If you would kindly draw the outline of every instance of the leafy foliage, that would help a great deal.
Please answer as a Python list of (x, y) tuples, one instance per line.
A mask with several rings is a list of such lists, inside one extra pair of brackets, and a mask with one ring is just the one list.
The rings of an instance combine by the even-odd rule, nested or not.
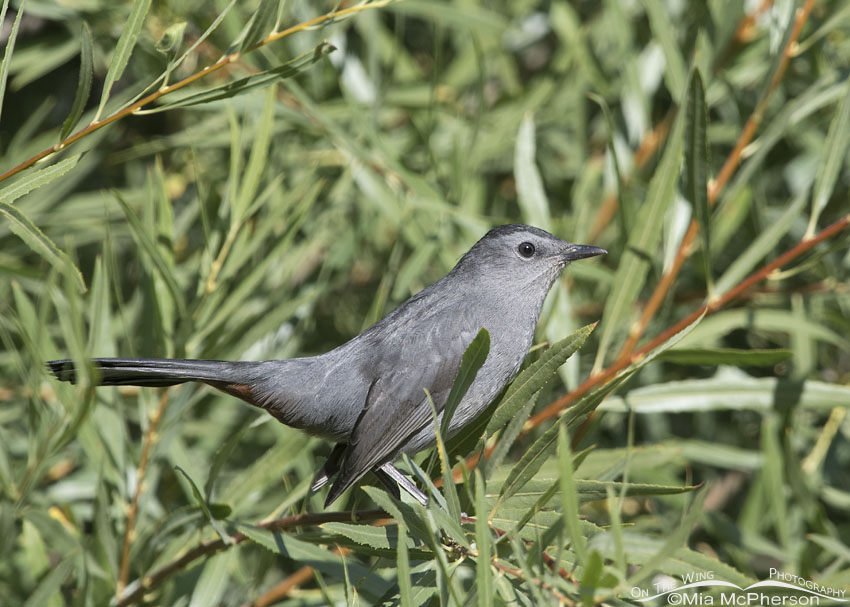
[[(12, 604), (389, 604), (624, 604), (657, 573), (680, 578), (696, 570), (745, 587), (778, 568), (838, 589), (850, 585), (850, 294), (847, 228), (850, 13), (841, 2), (602, 2), (274, 2), (93, 2), (1, 4), (5, 47), (0, 66), (0, 526), (0, 597)], [(545, 305), (537, 343), (520, 375), (476, 425), (403, 463), (433, 498), (428, 506), (398, 501), (369, 483), (350, 492), (343, 512), (326, 512), (308, 486), (331, 447), (209, 389), (189, 385), (163, 391), (90, 387), (85, 361), (92, 356), (167, 356), (255, 360), (315, 354), (339, 345), (448, 270), (489, 226), (508, 222), (532, 223), (573, 241), (606, 247), (609, 256), (572, 265)], [(76, 361), (83, 380), (79, 388), (50, 380), (42, 362), (66, 356)], [(483, 336), (467, 359), (471, 376), (485, 350)]]

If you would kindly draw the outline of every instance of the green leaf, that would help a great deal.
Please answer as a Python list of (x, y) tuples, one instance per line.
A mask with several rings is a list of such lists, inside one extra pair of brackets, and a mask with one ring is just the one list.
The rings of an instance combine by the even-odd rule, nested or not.
[(534, 117), (531, 113), (527, 113), (521, 122), (517, 136), (514, 160), (514, 174), (516, 182), (518, 201), (524, 217), (530, 224), (545, 229), (549, 229), (551, 222), (549, 207), (541, 176), (536, 164), (535, 157), (536, 150)]
[(489, 421), (486, 428), (488, 436), (492, 434), (501, 428), (516, 415), (519, 410), (550, 380), (557, 370), (568, 358), (583, 346), (587, 339), (596, 327), (596, 322), (585, 326), (545, 350), (538, 360), (532, 363), (516, 377), (507, 390)]
[[(385, 526), (379, 526), (333, 522), (321, 524), (320, 528), (331, 533), (339, 534), (361, 545), (370, 547), (386, 555), (391, 555), (393, 550), (397, 547), (400, 540), (397, 527), (389, 525)], [(413, 541), (406, 537), (404, 546), (406, 550), (418, 548)], [(398, 525), (404, 526), (403, 520)]]
[(80, 292), (85, 292), (86, 286), (81, 273), (65, 252), (59, 249), (43, 232), (15, 207), (4, 202), (0, 202), (0, 214), (6, 217), (9, 221), (9, 228), (27, 244), (31, 249), (42, 257), (53, 266), (61, 270), (67, 270), (76, 280)]
[(657, 42), (661, 46), (666, 62), (664, 73), (668, 91), (675, 101), (679, 102), (685, 89), (687, 74), (685, 62), (679, 49), (679, 44), (676, 39), (678, 33), (668, 17), (668, 10), (660, 0), (641, 0), (648, 16), (650, 26)]
[(689, 365), (723, 365), (746, 366), (771, 366), (784, 361), (792, 357), (793, 351), (786, 349), (756, 349), (712, 348), (677, 348), (664, 351), (657, 359), (676, 364)]
[(843, 166), (848, 147), (850, 143), (850, 81), (848, 81), (845, 92), (837, 112), (830, 123), (829, 129), (823, 151), (823, 155), (817, 169), (812, 197), (812, 204), (809, 223), (806, 233), (806, 238), (813, 236), (816, 230), (818, 220), (834, 190), (840, 172)]
[(155, 45), (156, 50), (166, 56), (167, 63), (165, 72), (162, 78), (161, 88), (168, 85), (171, 73), (180, 62), (174, 60), (183, 43), (186, 28), (188, 24), (186, 21), (181, 21), (168, 27), (162, 35)]
[(272, 531), (244, 523), (234, 522), (233, 527), (249, 539), (275, 553), (285, 557), (300, 565), (308, 565), (319, 571), (340, 581), (345, 578), (346, 567), (351, 578), (358, 580), (358, 588), (368, 599), (375, 599), (383, 595), (389, 587), (389, 583), (367, 567), (361, 564), (355, 559), (348, 558), (344, 567), (339, 557), (327, 550), (296, 538), (287, 533)]
[(179, 316), (185, 316), (186, 312), (185, 304), (180, 287), (177, 282), (175, 273), (163, 256), (161, 251), (141, 221), (123, 198), (117, 191), (112, 191), (124, 213), (130, 226), (132, 235), (137, 243), (146, 254), (152, 263), (157, 273), (163, 280), (178, 310)]
[[(445, 501), (445, 505), (452, 521), (460, 521), (461, 512), (459, 498), (452, 473), (452, 466), (445, 448), (445, 444), (443, 438), (443, 433), (438, 425), (438, 413), (430, 393), (426, 390), (427, 399), (431, 409), (435, 434), (436, 452), (440, 461)], [(435, 495), (436, 493), (434, 486), (431, 495)]]
[(739, 255), (717, 281), (716, 286), (715, 296), (720, 296), (744, 279), (750, 271), (778, 245), (779, 241), (799, 217), (807, 199), (803, 196), (798, 196), (778, 218), (767, 225), (743, 253)]
[(255, 126), (253, 141), (249, 158), (241, 178), (238, 196), (234, 197), (231, 219), (231, 224), (241, 224), (249, 207), (255, 198), (266, 166), (271, 139), (274, 131), (274, 114), (276, 103), (277, 86), (274, 84), (267, 89), (266, 99), (262, 111)]
[(284, 64), (272, 69), (256, 73), (241, 79), (198, 92), (190, 92), (182, 96), (175, 94), (167, 96), (163, 104), (156, 108), (144, 111), (146, 113), (154, 113), (182, 107), (188, 107), (236, 97), (257, 88), (261, 88), (274, 83), (279, 80), (293, 77), (312, 65), (334, 50), (333, 46), (326, 42), (323, 42), (312, 50), (299, 56)]
[[(554, 476), (551, 464), (547, 464), (547, 469), (540, 472), (507, 500), (502, 499), (491, 490), (488, 494), (488, 500), (492, 500), (494, 510), (502, 518), (509, 512), (518, 511), (523, 513), (517, 520), (519, 525), (523, 525), (537, 513), (545, 509), (550, 500), (562, 489), (559, 483), (559, 478)], [(574, 491), (579, 504), (606, 499), (608, 490), (613, 490), (616, 495), (639, 497), (677, 495), (694, 491), (697, 487), (689, 485), (652, 484), (575, 478), (574, 483)], [(575, 455), (572, 464), (574, 470), (580, 465), (582, 456), (587, 455), (588, 449)], [(498, 487), (498, 478), (493, 478), (488, 486)]]
[(619, 233), (623, 242), (627, 241), (633, 225), (637, 206), (630, 189), (626, 187), (624, 177), (621, 169), (614, 138), (616, 131), (615, 123), (608, 105), (604, 98), (596, 94), (590, 94), (589, 98), (599, 106), (605, 118), (608, 150), (616, 178), (616, 189), (618, 200), (617, 208), (619, 221)]
[(175, 54), (179, 49), (182, 43), (187, 25), (187, 21), (180, 21), (169, 26), (163, 33), (155, 45), (156, 50), (161, 53), (166, 54), (169, 58)]
[(175, 470), (181, 473), (191, 486), (192, 493), (197, 503), (203, 512), (207, 520), (225, 544), (229, 545), (233, 544), (234, 540), (226, 531), (220, 522), (212, 514), (207, 503), (196, 484), (187, 472), (179, 466), (175, 466)]
[(588, 556), (585, 538), (581, 532), (578, 508), (578, 501), (572, 458), (566, 428), (560, 424), (556, 424), (558, 431), (557, 441), (559, 477), (559, 485), (561, 493), (562, 513), (566, 530), (570, 539), (572, 549), (577, 553), (579, 562), (586, 565)]
[(711, 297), (712, 289), (710, 235), (709, 231), (710, 221), (710, 214), (707, 189), (708, 175), (711, 165), (706, 132), (708, 121), (704, 87), (699, 70), (695, 67), (691, 76), (686, 104), (685, 151), (685, 193), (693, 208), (694, 215), (699, 226), (699, 233), (702, 246), (703, 269), (708, 285), (708, 296)]
[[(536, 474), (555, 449), (558, 435), (558, 428), (569, 416), (563, 416), (560, 420), (545, 431), (528, 449), (523, 455), (520, 460), (511, 470), (500, 492), (500, 501), (504, 501), (524, 487)], [(569, 411), (578, 410), (585, 414), (595, 409), (610, 392), (619, 386), (620, 382), (616, 379), (582, 398), (579, 402), (573, 405)]]
[(209, 36), (216, 30), (235, 5), (238, 0), (230, 0), (225, 7), (223, 7), (207, 29), (199, 36), (194, 41), (178, 59), (170, 63), (168, 70), (172, 70), (176, 68), (202, 44), (206, 41)]
[(90, 29), (86, 22), (83, 22), (81, 34), (80, 68), (77, 87), (74, 100), (70, 111), (61, 128), (59, 140), (64, 141), (76, 126), (80, 119), (90, 95), (93, 70), (93, 50)]
[[(556, 478), (551, 481), (547, 480), (548, 485), (539, 495), (535, 501), (519, 519), (515, 523), (512, 533), (519, 533), (532, 518), (541, 511), (560, 490), (560, 486)], [(592, 450), (592, 446), (575, 455), (573, 463), (573, 469), (577, 468), (586, 456)], [(529, 486), (537, 481), (533, 480), (525, 487), (524, 495), (528, 494)]]
[(615, 338), (624, 328), (629, 326), (629, 318), (636, 300), (646, 281), (646, 277), (656, 255), (664, 216), (675, 195), (683, 147), (684, 121), (682, 112), (676, 120), (660, 163), (649, 185), (645, 201), (640, 208), (632, 231), (614, 280), (614, 286), (605, 303), (602, 320), (602, 329), (594, 369), (601, 367)]
[[(773, 528), (781, 546), (786, 554), (791, 550), (792, 534), (792, 527), (789, 520), (785, 476), (785, 460), (784, 451), (779, 440), (780, 424), (775, 413), (769, 412), (762, 420), (760, 439), (764, 462), (762, 470), (762, 478), (769, 511), (764, 514), (772, 515)], [(850, 407), (850, 401), (845, 405)]]
[(219, 605), (227, 587), (233, 562), (239, 555), (233, 549), (210, 556), (203, 565), (203, 569), (194, 586), (189, 607), (206, 607), (212, 605)]
[(39, 188), (52, 182), (67, 173), (76, 166), (82, 154), (79, 154), (74, 156), (60, 161), (54, 164), (32, 171), (28, 171), (18, 180), (0, 190), (0, 202), (7, 204), (11, 204), (19, 198)]
[(367, 493), (374, 502), (396, 520), (399, 524), (403, 524), (417, 541), (425, 542), (429, 540), (429, 533), (427, 524), (421, 517), (421, 511), (415, 510), (411, 505), (397, 501), (390, 497), (383, 489), (367, 486), (362, 486), (362, 490)]
[(837, 538), (829, 536), (811, 533), (805, 537), (810, 540), (820, 546), (820, 547), (846, 562), (850, 562), (850, 547), (843, 543)]
[(493, 603), (494, 588), (493, 583), (493, 575), (491, 570), (492, 540), (491, 531), (489, 527), (487, 514), (488, 510), (485, 499), (486, 487), (486, 482), (479, 469), (475, 469), (475, 510), (476, 518), (475, 527), (476, 549), (478, 555), (476, 561), (476, 588), (479, 607), (490, 607)]
[(702, 505), (708, 490), (703, 488), (695, 497), (689, 509), (685, 514), (680, 524), (668, 537), (657, 552), (634, 574), (628, 579), (628, 584), (633, 586), (654, 573), (656, 569), (682, 547), (687, 547), (687, 540), (695, 526), (702, 511)]
[[(55, 594), (59, 592), (62, 584), (71, 572), (79, 556), (78, 554), (70, 554), (57, 564), (52, 567), (49, 572), (41, 581), (36, 589), (23, 606), (24, 607), (41, 607), (51, 604), (51, 600)], [(60, 599), (62, 595), (58, 595)]]
[[(17, 12), (6, 42), (3, 59), (0, 63), (0, 112), (2, 112), (11, 61), (20, 24), (24, 11), (26, 0), (22, 0), (18, 6)], [(4, 19), (2, 22), (5, 26), (5, 15), (9, 4), (9, 0), (5, 0), (3, 4), (2, 15)]]
[[(534, 408), (538, 400), (539, 392), (535, 394), (517, 414), (514, 418), (512, 418), (499, 436), (498, 441), (485, 462), (485, 476), (489, 477), (492, 471), (496, 469), (500, 466), (507, 455), (511, 447), (521, 432), (531, 412)], [(486, 439), (486, 435), (482, 439)]]
[(753, 378), (736, 371), (711, 379), (668, 382), (639, 388), (631, 391), (624, 398), (612, 397), (601, 406), (600, 410), (622, 412), (633, 411), (640, 414), (657, 413), (672, 413), (719, 410), (751, 410), (768, 412), (779, 402), (784, 403), (789, 402), (803, 408), (828, 411), (835, 407), (850, 408), (850, 387), (814, 381), (796, 382), (784, 381), (773, 378)]
[(279, 0), (261, 0), (260, 4), (252, 16), (246, 27), (244, 36), (238, 48), (238, 52), (243, 52), (262, 40), (271, 32), (277, 20)]
[(98, 121), (104, 109), (114, 83), (121, 78), (140, 35), (143, 23), (150, 6), (152, 0), (134, 0), (130, 13), (125, 23), (113, 54), (112, 59), (105, 78), (101, 99), (93, 123)]
[[(747, 587), (755, 581), (729, 565), (720, 561), (716, 558), (686, 547), (682, 547), (672, 551), (665, 561), (656, 565), (656, 570), (666, 574), (679, 576), (697, 571), (713, 571), (716, 578), (729, 581), (743, 587)], [(663, 547), (665, 539), (623, 530), (622, 535), (624, 549), (632, 565), (647, 564)], [(615, 546), (612, 532), (604, 532), (596, 535), (589, 541), (589, 547), (600, 552), (605, 558), (615, 558)]]
[(788, 335), (793, 333), (806, 334), (811, 338), (826, 343), (835, 345), (844, 350), (850, 350), (850, 339), (813, 320), (799, 318), (791, 311), (779, 309), (749, 307), (745, 308), (717, 312), (703, 320), (681, 343), (691, 348), (696, 344), (713, 344), (733, 330), (742, 329), (759, 332), (770, 332)]
[(396, 545), (399, 594), (400, 603), (402, 607), (413, 607), (411, 571), (409, 560), (407, 526), (401, 521), (397, 521), (398, 525), (397, 546)]
[(479, 371), (484, 364), (489, 353), (490, 343), (490, 336), (488, 330), (482, 327), (476, 336), (467, 347), (462, 358), (461, 364), (444, 407), (440, 430), (443, 437), (447, 437), (450, 423), (457, 407), (474, 381)]

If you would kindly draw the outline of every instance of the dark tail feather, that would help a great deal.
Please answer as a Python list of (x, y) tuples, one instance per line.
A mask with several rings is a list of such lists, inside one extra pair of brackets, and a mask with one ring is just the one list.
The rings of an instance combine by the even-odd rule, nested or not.
[[(101, 358), (90, 361), (99, 378), (100, 385), (169, 386), (190, 381), (219, 382), (227, 383), (237, 381), (235, 366), (240, 363), (212, 360), (166, 359)], [(49, 370), (60, 380), (75, 383), (77, 376), (73, 361), (67, 359), (50, 361), (46, 363)]]

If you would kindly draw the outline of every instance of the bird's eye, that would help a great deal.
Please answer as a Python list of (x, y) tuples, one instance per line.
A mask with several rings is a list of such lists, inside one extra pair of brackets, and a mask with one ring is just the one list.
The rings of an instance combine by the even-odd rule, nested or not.
[(519, 245), (517, 250), (522, 257), (527, 258), (531, 258), (535, 252), (535, 248), (533, 244), (529, 242), (524, 242)]

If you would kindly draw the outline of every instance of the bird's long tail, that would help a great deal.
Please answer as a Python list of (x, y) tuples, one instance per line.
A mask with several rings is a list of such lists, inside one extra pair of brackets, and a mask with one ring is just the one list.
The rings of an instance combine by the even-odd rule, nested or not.
[[(168, 386), (191, 381), (199, 381), (209, 383), (228, 383), (240, 381), (239, 365), (245, 363), (212, 360), (170, 359), (102, 358), (90, 360), (99, 385)], [(49, 370), (60, 380), (77, 383), (77, 372), (72, 360), (52, 360), (46, 363)]]

